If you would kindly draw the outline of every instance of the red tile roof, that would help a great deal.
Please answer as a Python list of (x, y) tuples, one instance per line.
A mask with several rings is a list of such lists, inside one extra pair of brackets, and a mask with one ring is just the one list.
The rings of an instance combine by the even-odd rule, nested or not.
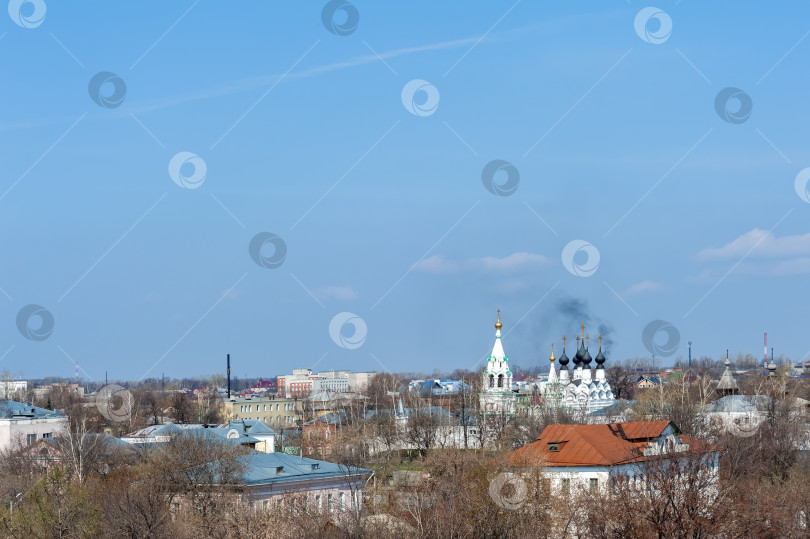
[[(536, 441), (506, 455), (507, 462), (513, 465), (523, 465), (542, 464), (554, 466), (608, 466), (643, 459), (641, 451), (650, 440), (659, 437), (672, 422), (666, 421), (652, 421), (589, 425), (550, 425), (545, 428)], [(559, 444), (559, 451), (549, 451), (549, 444)], [(676, 433), (680, 431), (673, 425)]]

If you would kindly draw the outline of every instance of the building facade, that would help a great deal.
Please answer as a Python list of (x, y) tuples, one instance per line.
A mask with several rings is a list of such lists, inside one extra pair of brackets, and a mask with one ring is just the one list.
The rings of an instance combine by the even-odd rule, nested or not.
[(370, 380), (376, 373), (370, 372), (355, 373), (345, 370), (337, 371), (333, 370), (316, 373), (309, 369), (294, 369), (292, 374), (277, 376), (278, 396), (285, 398), (304, 398), (314, 393), (327, 392), (356, 392), (364, 390), (367, 386)]
[(535, 442), (509, 453), (505, 457), (506, 465), (518, 468), (529, 468), (540, 465), (544, 477), (549, 480), (552, 492), (564, 495), (574, 492), (575, 488), (596, 490), (605, 488), (613, 481), (629, 481), (644, 489), (654, 467), (658, 472), (667, 470), (666, 466), (677, 465), (680, 460), (699, 455), (703, 460), (699, 473), (706, 474), (706, 486), (710, 485), (716, 480), (719, 450), (700, 441), (681, 434), (676, 425), (669, 421), (651, 421), (588, 425), (548, 425)]
[(240, 397), (223, 401), (224, 411), (226, 420), (257, 420), (275, 429), (294, 427), (303, 420), (303, 404), (300, 399), (270, 398), (246, 398)]

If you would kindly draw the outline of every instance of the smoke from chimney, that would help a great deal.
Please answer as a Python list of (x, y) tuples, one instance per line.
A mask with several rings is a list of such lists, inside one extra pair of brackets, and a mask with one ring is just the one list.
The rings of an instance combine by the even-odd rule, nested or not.
[(581, 322), (586, 324), (586, 330), (591, 336), (591, 345), (598, 349), (598, 336), (601, 332), (603, 339), (603, 351), (606, 355), (609, 362), (618, 359), (610, 355), (614, 344), (612, 327), (593, 314), (589, 308), (587, 300), (568, 296), (558, 298), (552, 309), (545, 310), (537, 309), (530, 318), (517, 330), (527, 342), (534, 342), (534, 348), (522, 352), (528, 356), (524, 364), (539, 364), (544, 367), (548, 364), (547, 358), (550, 351), (550, 344), (555, 342), (555, 353), (560, 354), (563, 334), (569, 338), (567, 352), (570, 357), (575, 344), (573, 339), (579, 334)]

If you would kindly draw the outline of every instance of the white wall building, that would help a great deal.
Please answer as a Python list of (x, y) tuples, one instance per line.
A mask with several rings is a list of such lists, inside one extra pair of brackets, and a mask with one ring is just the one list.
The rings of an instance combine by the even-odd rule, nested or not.
[(66, 415), (61, 414), (25, 403), (7, 400), (0, 402), (0, 451), (15, 446), (30, 445), (41, 439), (54, 437), (66, 429), (68, 425), (68, 419)]
[(22, 397), (24, 399), (28, 389), (28, 382), (25, 380), (0, 380), (0, 398), (9, 399), (13, 397), (18, 392)]
[(666, 466), (690, 454), (700, 454), (705, 456), (704, 466), (700, 473), (706, 473), (706, 485), (710, 486), (716, 481), (719, 450), (700, 441), (681, 434), (676, 425), (668, 421), (652, 421), (586, 425), (548, 425), (535, 442), (509, 453), (505, 457), (506, 463), (517, 468), (528, 468), (536, 465), (542, 467), (542, 475), (549, 479), (552, 492), (566, 494), (582, 487), (595, 490), (606, 488), (611, 481), (625, 480), (644, 488), (654, 467), (658, 474)]

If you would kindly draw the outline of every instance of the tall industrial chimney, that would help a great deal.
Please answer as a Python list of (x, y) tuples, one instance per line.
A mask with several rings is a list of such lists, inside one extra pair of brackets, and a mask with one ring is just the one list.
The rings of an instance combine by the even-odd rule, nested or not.
[(764, 335), (764, 361), (763, 365), (766, 369), (768, 365), (768, 357), (767, 336), (767, 332), (765, 332)]
[(230, 354), (227, 354), (227, 396), (229, 400), (231, 396), (231, 389), (230, 368)]

